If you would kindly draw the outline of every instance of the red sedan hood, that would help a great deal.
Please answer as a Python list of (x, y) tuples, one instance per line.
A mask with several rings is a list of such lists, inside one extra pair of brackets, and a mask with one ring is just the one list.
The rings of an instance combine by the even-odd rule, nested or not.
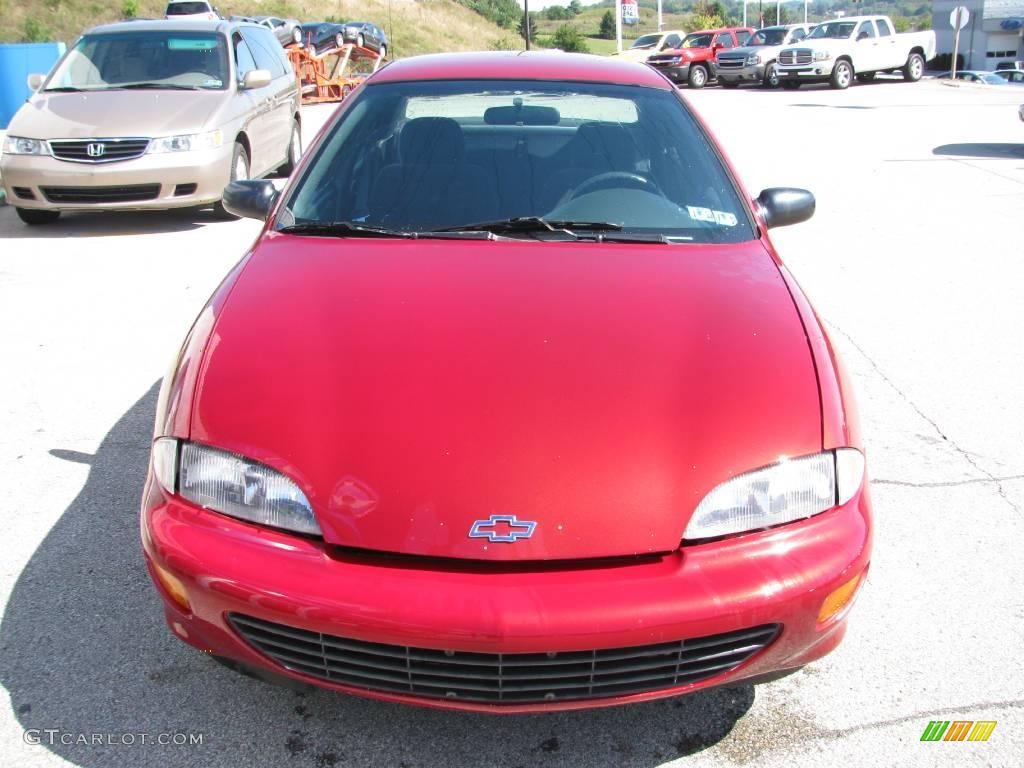
[[(307, 493), (328, 543), (414, 555), (501, 560), (589, 558), (675, 550), (692, 511), (709, 490), (732, 475), (790, 456), (821, 450), (821, 418), (815, 371), (799, 315), (774, 262), (759, 242), (725, 246), (327, 239), (272, 235), (263, 239), (235, 283), (209, 340), (192, 407), (191, 438), (264, 461), (290, 475)], [(488, 521), (495, 514), (536, 523), (532, 537), (505, 544), (468, 536), (475, 521)], [(509, 532), (501, 523), (482, 531)]]

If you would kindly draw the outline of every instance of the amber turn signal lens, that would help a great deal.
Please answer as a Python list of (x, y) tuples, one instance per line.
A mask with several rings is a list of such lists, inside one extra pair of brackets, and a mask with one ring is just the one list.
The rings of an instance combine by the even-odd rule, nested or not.
[(155, 563), (152, 564), (158, 580), (172, 600), (181, 608), (186, 612), (191, 612), (191, 607), (184, 584), (176, 577)]
[(842, 584), (825, 598), (819, 611), (817, 619), (819, 625), (828, 623), (840, 615), (851, 603), (860, 585), (864, 575), (863, 571), (853, 578)]

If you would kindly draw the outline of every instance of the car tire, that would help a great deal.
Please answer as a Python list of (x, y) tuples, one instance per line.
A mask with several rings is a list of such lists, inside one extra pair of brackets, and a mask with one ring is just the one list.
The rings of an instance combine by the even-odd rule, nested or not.
[(799, 89), (801, 85), (800, 81), (790, 80), (781, 80), (781, 87), (785, 90), (794, 91)]
[[(777, 68), (775, 63), (771, 62), (767, 66), (762, 84), (764, 88), (774, 89), (779, 87), (780, 81)], [(794, 85), (798, 85), (798, 83), (794, 83)]]
[(356, 43), (357, 47), (363, 48), (365, 44), (364, 34), (360, 33), (356, 39)]
[(865, 83), (873, 81), (875, 79), (876, 73), (874, 72), (864, 72), (862, 73), (857, 73), (856, 78), (858, 82)]
[(843, 90), (848, 88), (854, 79), (854, 71), (852, 66), (849, 61), (842, 59), (835, 64), (829, 81), (830, 85), (833, 89)]
[(702, 88), (707, 84), (708, 78), (708, 72), (702, 65), (692, 65), (689, 71), (688, 78), (688, 85), (692, 88), (698, 89)]
[(291, 135), (287, 151), (287, 160), (278, 170), (279, 174), (283, 176), (290, 176), (294, 171), (301, 157), (302, 149), (300, 123), (295, 119), (293, 122)]
[(922, 78), (924, 71), (924, 60), (922, 56), (916, 52), (910, 54), (905, 65), (901, 70), (904, 80), (911, 82), (917, 82)]
[(345, 44), (344, 37), (342, 33), (337, 33), (334, 38), (335, 47), (340, 48)]
[[(250, 159), (245, 148), (240, 142), (236, 142), (234, 146), (228, 182), (239, 180), (248, 179), (250, 172)], [(224, 208), (222, 201), (218, 201), (214, 207), (215, 217), (222, 220), (233, 220), (239, 218)]]
[(387, 51), (387, 46), (382, 44), (379, 49), (379, 51), (380, 59), (384, 59), (386, 57)]
[(302, 30), (298, 27), (294, 27), (292, 31), (291, 37), (293, 42), (297, 44), (302, 42)]
[(17, 207), (16, 212), (20, 219), (26, 224), (32, 226), (38, 226), (50, 224), (58, 220), (61, 214), (59, 210), (28, 209)]

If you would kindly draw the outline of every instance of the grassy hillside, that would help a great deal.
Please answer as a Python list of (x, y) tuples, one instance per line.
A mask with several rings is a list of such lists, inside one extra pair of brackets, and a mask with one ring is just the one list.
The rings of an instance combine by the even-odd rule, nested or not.
[[(512, 31), (502, 28), (453, 0), (391, 0), (390, 4), (384, 0), (217, 0), (215, 4), (222, 15), (271, 15), (296, 18), (303, 21), (322, 20), (330, 16), (340, 19), (374, 22), (387, 31), (391, 40), (390, 50), (396, 57), (442, 51), (473, 50), (519, 47), (519, 40)], [(63, 41), (70, 44), (83, 30), (91, 26), (124, 18), (127, 12), (142, 18), (162, 18), (166, 0), (0, 0), (0, 42)]]

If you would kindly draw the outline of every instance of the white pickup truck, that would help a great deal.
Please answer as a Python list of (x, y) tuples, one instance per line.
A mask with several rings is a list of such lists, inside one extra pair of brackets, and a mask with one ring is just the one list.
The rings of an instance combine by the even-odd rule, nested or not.
[(905, 80), (916, 81), (922, 77), (925, 61), (935, 56), (935, 32), (929, 31), (896, 34), (888, 16), (857, 16), (822, 22), (797, 46), (790, 46), (779, 52), (776, 65), (780, 84), (787, 89), (797, 89), (802, 83), (829, 82), (833, 88), (844, 89), (850, 86), (855, 78), (863, 83), (869, 81), (880, 72), (901, 72)]

